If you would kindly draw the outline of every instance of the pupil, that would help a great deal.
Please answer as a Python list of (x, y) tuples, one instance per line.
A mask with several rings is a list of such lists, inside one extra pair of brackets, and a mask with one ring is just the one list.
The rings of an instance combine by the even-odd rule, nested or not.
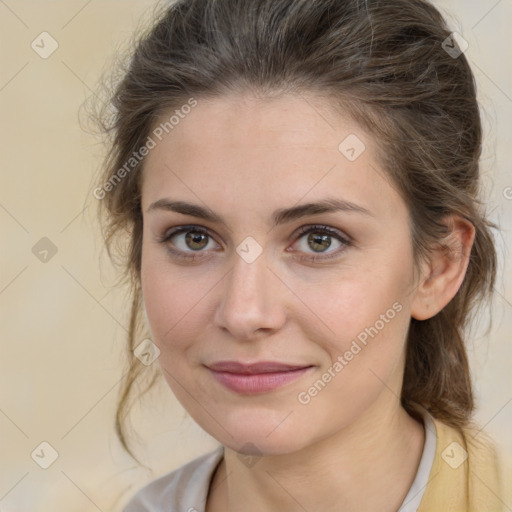
[[(186, 240), (187, 244), (191, 249), (195, 250), (203, 248), (206, 244), (205, 243), (201, 244), (201, 238), (203, 241), (203, 243), (206, 239), (206, 235), (202, 233), (199, 233), (191, 234), (195, 232), (188, 232), (186, 235)], [(194, 245), (199, 243), (200, 247), (190, 247), (190, 244)]]
[(321, 250), (317, 252), (319, 252), (323, 249), (328, 249), (331, 244), (330, 236), (325, 234), (321, 235), (315, 234), (317, 235), (311, 234), (310, 234), (308, 238), (309, 240), (307, 241), (313, 242), (313, 244), (318, 247), (312, 247), (316, 252), (317, 248)]

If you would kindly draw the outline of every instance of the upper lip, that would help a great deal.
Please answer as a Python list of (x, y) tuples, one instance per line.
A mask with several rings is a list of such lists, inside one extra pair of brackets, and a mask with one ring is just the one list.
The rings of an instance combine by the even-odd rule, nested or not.
[(256, 374), (278, 372), (291, 371), (308, 367), (312, 365), (295, 364), (291, 364), (274, 361), (264, 361), (252, 363), (243, 363), (235, 361), (221, 361), (206, 365), (211, 369), (215, 371), (239, 374)]

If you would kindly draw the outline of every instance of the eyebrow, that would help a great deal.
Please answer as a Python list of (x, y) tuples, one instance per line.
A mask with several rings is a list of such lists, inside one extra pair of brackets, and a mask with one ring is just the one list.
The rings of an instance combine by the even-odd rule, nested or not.
[[(354, 203), (338, 198), (327, 198), (316, 202), (312, 202), (276, 210), (272, 216), (272, 223), (273, 227), (290, 222), (303, 217), (325, 213), (339, 212), (358, 213), (374, 217), (375, 215), (367, 209)], [(183, 201), (175, 201), (165, 198), (158, 200), (150, 205), (147, 210), (148, 213), (155, 210), (160, 210), (171, 211), (226, 225), (225, 221), (218, 215), (209, 209), (204, 207)]]

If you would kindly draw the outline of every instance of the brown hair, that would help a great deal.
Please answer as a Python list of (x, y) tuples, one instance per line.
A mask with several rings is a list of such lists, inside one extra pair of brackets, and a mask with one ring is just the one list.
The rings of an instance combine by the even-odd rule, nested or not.
[(116, 432), (127, 451), (125, 420), (131, 406), (135, 382), (145, 381), (138, 396), (150, 390), (160, 373), (154, 366), (145, 367), (132, 353), (145, 336), (140, 287), (142, 224), (139, 181), (144, 162), (143, 158), (120, 177), (119, 171), (145, 143), (156, 120), (190, 100), (217, 97), (235, 91), (250, 91), (263, 95), (310, 92), (331, 97), (334, 112), (339, 106), (351, 115), (378, 140), (384, 169), (408, 206), (416, 265), (448, 234), (443, 220), (450, 214), (460, 215), (475, 226), (476, 234), (465, 279), (453, 300), (438, 314), (424, 322), (411, 319), (401, 400), (405, 409), (413, 415), (415, 402), (424, 406), (436, 417), (457, 428), (470, 422), (474, 402), (464, 339), (472, 312), (492, 294), (496, 271), (496, 253), (490, 228), (496, 227), (486, 219), (479, 198), (479, 159), (481, 151), (481, 125), (473, 74), (463, 53), (457, 56), (444, 50), (450, 32), (439, 12), (425, 0), (180, 0), (165, 8), (151, 28), (140, 37), (107, 107), (115, 111), (101, 126), (112, 136), (109, 152), (97, 189), (107, 250), (113, 258), (113, 243), (121, 233), (128, 233), (127, 246), (119, 247), (125, 276), (131, 282), (132, 302), (128, 339), (129, 367), (121, 389), (116, 417)]

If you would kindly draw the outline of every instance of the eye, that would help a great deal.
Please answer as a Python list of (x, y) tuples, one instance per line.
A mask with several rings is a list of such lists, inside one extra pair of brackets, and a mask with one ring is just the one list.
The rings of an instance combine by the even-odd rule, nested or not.
[[(299, 257), (299, 259), (305, 259), (315, 261), (325, 259), (330, 259), (337, 256), (351, 245), (351, 241), (345, 236), (336, 230), (322, 225), (311, 225), (309, 226), (304, 226), (299, 229), (299, 235), (296, 245), (298, 244), (300, 252), (309, 252), (308, 249), (313, 250), (313, 256)], [(333, 246), (335, 250), (328, 250), (332, 248)], [(333, 240), (335, 241), (333, 245)]]
[[(204, 249), (208, 249), (219, 248), (207, 230), (199, 226), (182, 226), (170, 231), (167, 231), (159, 241), (167, 245), (168, 250), (175, 256), (192, 259), (199, 257), (203, 257), (201, 253), (206, 252)], [(213, 244), (213, 247), (209, 246)]]
[[(298, 231), (298, 238), (294, 245), (299, 245), (298, 250), (292, 248), (291, 252), (310, 253), (306, 256), (297, 256), (298, 260), (318, 261), (331, 259), (341, 254), (352, 242), (340, 232), (323, 225), (309, 225), (301, 227)], [(200, 226), (181, 226), (166, 232), (158, 241), (166, 245), (169, 252), (175, 257), (192, 260), (204, 257), (209, 250), (219, 249), (220, 247), (214, 240), (208, 230)]]

